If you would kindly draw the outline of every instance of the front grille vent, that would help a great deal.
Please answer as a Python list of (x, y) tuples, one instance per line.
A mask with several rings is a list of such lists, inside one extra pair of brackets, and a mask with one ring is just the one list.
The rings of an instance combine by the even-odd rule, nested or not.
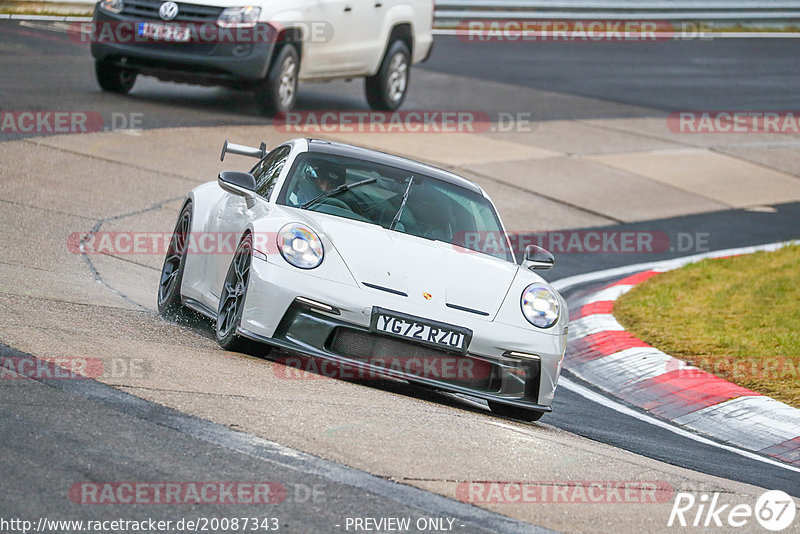
[[(183, 3), (178, 3), (178, 14), (172, 22), (211, 22), (216, 21), (224, 8)], [(126, 16), (141, 19), (152, 19), (161, 20), (159, 10), (164, 0), (124, 0), (122, 14)]]
[(330, 346), (331, 350), (345, 356), (361, 359), (390, 358), (417, 358), (421, 359), (447, 356), (452, 357), (454, 353), (417, 343), (404, 341), (387, 336), (371, 334), (347, 328), (339, 327), (334, 333)]

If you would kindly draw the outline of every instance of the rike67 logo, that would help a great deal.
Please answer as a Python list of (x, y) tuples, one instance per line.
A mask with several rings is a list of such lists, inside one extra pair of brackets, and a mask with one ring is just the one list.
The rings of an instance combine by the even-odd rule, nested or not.
[(667, 526), (690, 527), (723, 527), (729, 530), (752, 525), (753, 518), (765, 529), (775, 532), (782, 531), (793, 524), (797, 510), (794, 500), (785, 492), (778, 490), (770, 490), (761, 495), (756, 502), (754, 507), (749, 504), (720, 504), (720, 493), (707, 494), (703, 493), (696, 497), (693, 493), (677, 492)]

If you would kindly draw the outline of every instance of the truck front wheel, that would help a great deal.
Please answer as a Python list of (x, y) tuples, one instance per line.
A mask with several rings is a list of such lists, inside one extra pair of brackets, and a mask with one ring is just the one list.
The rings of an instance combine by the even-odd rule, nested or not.
[(95, 68), (96, 78), (99, 85), (104, 91), (126, 94), (133, 88), (138, 74), (134, 71), (120, 67), (104, 61), (99, 60), (95, 62)]
[(371, 108), (376, 110), (393, 111), (400, 107), (405, 98), (409, 80), (410, 54), (409, 49), (403, 41), (395, 40), (389, 46), (377, 74), (366, 78), (365, 88), (367, 100)]
[(291, 44), (286, 44), (281, 47), (270, 68), (267, 76), (262, 85), (256, 92), (256, 100), (259, 110), (262, 114), (270, 116), (291, 110), (295, 103), (297, 94), (299, 67), (299, 57), (296, 47)]

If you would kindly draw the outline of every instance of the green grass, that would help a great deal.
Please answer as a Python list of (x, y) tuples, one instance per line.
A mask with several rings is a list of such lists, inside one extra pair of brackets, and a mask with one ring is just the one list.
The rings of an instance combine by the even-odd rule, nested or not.
[(789, 246), (774, 252), (763, 252), (730, 258), (707, 260), (653, 277), (621, 297), (614, 305), (614, 316), (630, 332), (656, 348), (728, 380), (796, 407), (800, 408), (800, 246)]

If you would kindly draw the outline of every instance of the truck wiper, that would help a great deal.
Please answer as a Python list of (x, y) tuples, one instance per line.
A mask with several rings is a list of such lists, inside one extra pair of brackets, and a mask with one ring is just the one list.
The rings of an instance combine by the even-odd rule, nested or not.
[(413, 175), (409, 177), (409, 182), (407, 187), (403, 195), (402, 199), (401, 204), (397, 213), (393, 219), (390, 225), (389, 229), (393, 230), (400, 220), (403, 211), (407, 202), (411, 188), (415, 179)]
[(354, 188), (376, 182), (378, 178), (371, 178), (350, 184), (344, 184), (335, 188), (330, 191), (321, 194), (302, 205), (300, 209), (306, 209), (322, 200), (335, 196)]

